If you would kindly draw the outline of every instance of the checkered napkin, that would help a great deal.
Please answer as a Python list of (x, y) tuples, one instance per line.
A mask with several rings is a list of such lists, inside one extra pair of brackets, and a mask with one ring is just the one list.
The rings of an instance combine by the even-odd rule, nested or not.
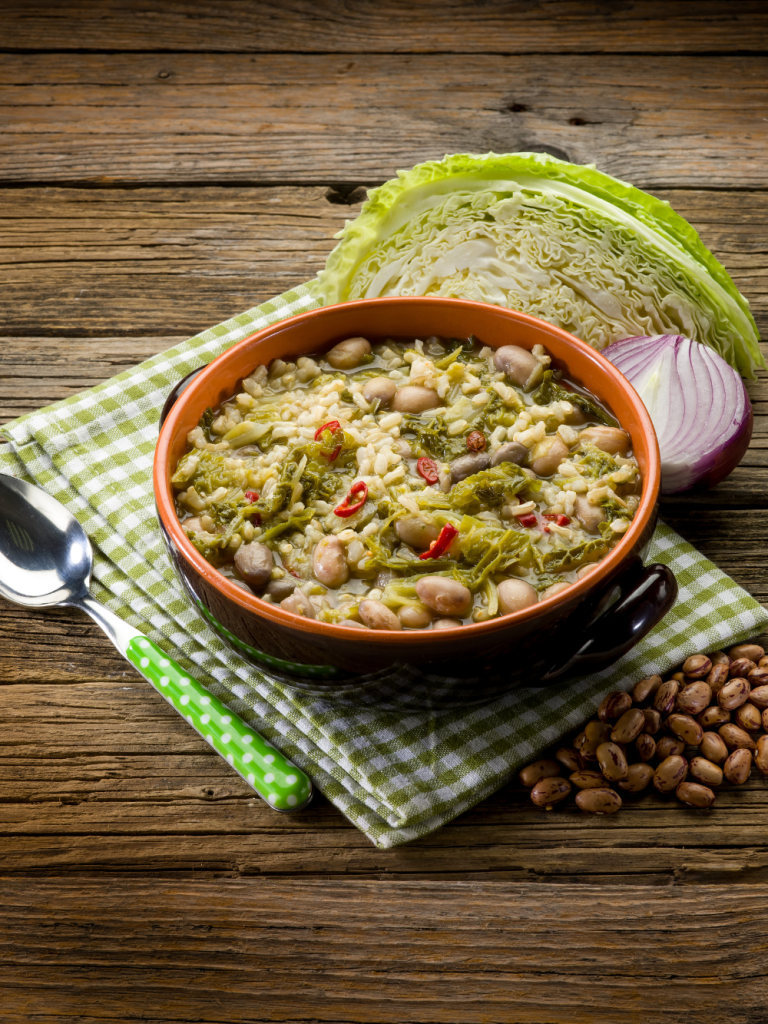
[(92, 593), (120, 616), (151, 637), (277, 747), (309, 773), (322, 792), (380, 848), (389, 848), (428, 834), (495, 791), (544, 748), (591, 715), (607, 690), (625, 687), (647, 673), (662, 672), (694, 652), (722, 647), (757, 635), (768, 622), (768, 614), (750, 596), (669, 528), (659, 524), (647, 558), (670, 565), (681, 587), (677, 603), (661, 624), (612, 668), (564, 686), (547, 689), (521, 689), (485, 705), (463, 710), (409, 713), (340, 707), (291, 690), (233, 654), (216, 636), (184, 595), (164, 550), (154, 510), (151, 477), (159, 414), (169, 390), (180, 378), (260, 328), (318, 305), (308, 288), (301, 287), (238, 316), (90, 390), (15, 421), (3, 428), (11, 445), (0, 445), (0, 470), (35, 481), (64, 504), (87, 530), (96, 552)]

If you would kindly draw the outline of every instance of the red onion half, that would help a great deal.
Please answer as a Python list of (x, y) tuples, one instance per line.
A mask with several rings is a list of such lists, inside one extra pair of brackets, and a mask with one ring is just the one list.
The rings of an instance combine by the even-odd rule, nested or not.
[(613, 342), (603, 353), (629, 380), (644, 402), (653, 422), (658, 438), (662, 463), (661, 494), (672, 494), (698, 487), (712, 486), (728, 476), (740, 461), (748, 447), (752, 432), (752, 409), (742, 378), (719, 355), (706, 346), (679, 335), (663, 335), (652, 337), (632, 337)]

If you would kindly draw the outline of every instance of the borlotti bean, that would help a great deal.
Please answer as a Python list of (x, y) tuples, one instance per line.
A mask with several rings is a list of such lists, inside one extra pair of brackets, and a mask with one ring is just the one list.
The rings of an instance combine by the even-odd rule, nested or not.
[(729, 669), (729, 674), (730, 678), (741, 677), (746, 677), (753, 670), (757, 667), (755, 663), (749, 659), (741, 658), (731, 662)]
[(541, 779), (560, 775), (561, 771), (561, 764), (556, 760), (542, 759), (523, 768), (519, 774), (520, 782), (528, 788), (532, 788)]
[(669, 716), (666, 723), (671, 732), (679, 739), (683, 741), (686, 745), (697, 746), (701, 741), (703, 734), (703, 730), (700, 724), (689, 715), (678, 713), (674, 713)]
[(761, 712), (755, 705), (748, 701), (735, 710), (733, 717), (734, 724), (749, 732), (754, 732), (760, 730), (762, 723)]
[(709, 686), (713, 694), (716, 695), (729, 678), (729, 667), (728, 663), (719, 662), (714, 664), (710, 672), (706, 678), (706, 682)]
[(731, 716), (730, 712), (718, 706), (710, 706), (701, 713), (697, 719), (700, 725), (705, 729), (709, 729), (717, 727), (731, 720)]
[(600, 816), (616, 813), (623, 804), (618, 789), (635, 801), (651, 786), (666, 799), (674, 794), (681, 804), (696, 810), (711, 808), (721, 787), (744, 785), (755, 766), (763, 776), (768, 776), (768, 656), (758, 644), (739, 644), (729, 650), (691, 655), (679, 668), (663, 677), (657, 674), (642, 677), (628, 692), (618, 690), (605, 695), (594, 718), (571, 740), (521, 770), (519, 780), (530, 792), (532, 803), (547, 810), (573, 796), (579, 810)]
[(531, 799), (538, 806), (548, 809), (558, 802), (564, 799), (570, 794), (572, 787), (568, 781), (559, 777), (548, 777), (539, 780), (531, 790)]
[(615, 743), (622, 743), (626, 744), (630, 743), (638, 737), (642, 731), (645, 725), (645, 717), (641, 709), (637, 708), (631, 708), (622, 714), (616, 723), (611, 733), (611, 741)]
[(681, 783), (676, 790), (676, 795), (680, 801), (692, 807), (701, 808), (709, 808), (715, 801), (715, 794), (709, 787), (693, 782), (687, 781)]
[(573, 747), (564, 747), (558, 749), (555, 754), (555, 760), (561, 764), (567, 771), (572, 772), (578, 771), (584, 768), (584, 762), (578, 751)]
[(655, 695), (653, 701), (653, 708), (663, 716), (668, 714), (673, 710), (680, 687), (679, 681), (671, 679), (662, 683)]
[(740, 644), (730, 649), (729, 656), (732, 661), (741, 658), (745, 658), (757, 662), (765, 655), (765, 651), (761, 646), (754, 644)]
[(654, 770), (652, 766), (646, 763), (639, 762), (628, 766), (627, 775), (625, 779), (618, 781), (618, 785), (622, 790), (632, 793), (638, 793), (645, 789), (650, 783), (654, 775)]
[(654, 709), (650, 708), (644, 708), (643, 712), (645, 719), (645, 726), (643, 731), (651, 736), (655, 736), (660, 730), (662, 721), (660, 713)]
[(663, 736), (657, 743), (656, 756), (662, 760), (673, 755), (681, 755), (685, 749), (685, 742), (677, 737), (671, 736)]
[(675, 790), (680, 783), (685, 781), (688, 771), (688, 764), (685, 758), (679, 755), (671, 755), (664, 759), (658, 766), (654, 774), (653, 782), (656, 789), (662, 793), (669, 793)]
[(707, 676), (712, 667), (712, 661), (705, 655), (693, 655), (684, 662), (682, 670), (684, 674), (694, 679), (702, 679)]
[(638, 705), (653, 695), (658, 689), (663, 681), (659, 675), (653, 675), (644, 678), (637, 682), (632, 691), (632, 698)]
[(642, 762), (648, 762), (652, 760), (656, 753), (656, 742), (654, 738), (646, 733), (642, 733), (635, 739), (635, 747)]
[(611, 722), (618, 719), (628, 710), (632, 707), (632, 698), (629, 694), (622, 691), (615, 691), (605, 696), (598, 709), (598, 718), (603, 722)]
[(609, 815), (617, 812), (622, 806), (621, 798), (613, 789), (607, 788), (589, 789), (580, 791), (576, 796), (576, 802), (580, 809), (596, 815)]
[(708, 707), (712, 699), (712, 689), (705, 681), (701, 680), (684, 687), (678, 694), (676, 705), (678, 710), (688, 715), (697, 715)]
[(607, 742), (598, 746), (596, 753), (599, 766), (604, 777), (610, 781), (617, 781), (627, 777), (628, 765), (624, 752), (618, 744), (611, 742)]
[(728, 748), (722, 738), (716, 732), (704, 732), (699, 748), (705, 758), (718, 764), (722, 764), (728, 757)]
[(690, 761), (689, 770), (690, 774), (696, 781), (708, 786), (718, 786), (722, 783), (723, 777), (723, 769), (718, 765), (703, 757), (695, 757)]
[(723, 769), (725, 778), (734, 785), (740, 785), (747, 781), (750, 775), (753, 761), (751, 751), (742, 748), (733, 751), (726, 760)]
[(605, 778), (601, 772), (588, 769), (574, 771), (569, 777), (569, 781), (580, 790), (594, 788), (601, 788), (605, 786)]
[(717, 695), (717, 702), (723, 709), (731, 711), (742, 705), (749, 697), (751, 690), (750, 684), (746, 678), (732, 678), (729, 682), (724, 685)]

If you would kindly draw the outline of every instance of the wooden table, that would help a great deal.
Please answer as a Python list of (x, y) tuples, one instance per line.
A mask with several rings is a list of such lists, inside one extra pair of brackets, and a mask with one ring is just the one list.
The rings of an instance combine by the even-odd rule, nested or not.
[[(767, 6), (758, 2), (407, 2), (403, 0), (190, 2), (0, 2), (0, 217), (2, 221), (0, 412), (5, 420), (86, 388), (189, 335), (314, 275), (345, 218), (356, 215), (363, 189), (418, 161), (457, 151), (541, 150), (597, 166), (667, 199), (696, 226), (750, 300), (760, 328), (768, 322), (768, 129)], [(0, 841), (0, 1020), (65, 1022), (142, 1021), (561, 1022), (766, 1022), (768, 791), (761, 780), (721, 796), (714, 812), (694, 813), (650, 795), (609, 820), (535, 811), (513, 784), (423, 842), (379, 852), (322, 798), (297, 817), (281, 817), (268, 810), (126, 664), (89, 620), (69, 611), (32, 613), (0, 601), (1, 744)], [(756, 596), (767, 599), (766, 379), (750, 387), (757, 419), (750, 452), (730, 479), (711, 492), (664, 502), (663, 517)]]

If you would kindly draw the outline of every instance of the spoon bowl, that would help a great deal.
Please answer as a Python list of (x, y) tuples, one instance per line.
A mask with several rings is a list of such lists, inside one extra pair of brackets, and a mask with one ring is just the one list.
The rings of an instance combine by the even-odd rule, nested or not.
[(24, 481), (8, 476), (0, 476), (0, 595), (16, 603), (30, 607), (46, 607), (72, 603), (83, 597), (88, 590), (92, 565), (92, 549), (84, 529), (64, 506), (44, 491)]

